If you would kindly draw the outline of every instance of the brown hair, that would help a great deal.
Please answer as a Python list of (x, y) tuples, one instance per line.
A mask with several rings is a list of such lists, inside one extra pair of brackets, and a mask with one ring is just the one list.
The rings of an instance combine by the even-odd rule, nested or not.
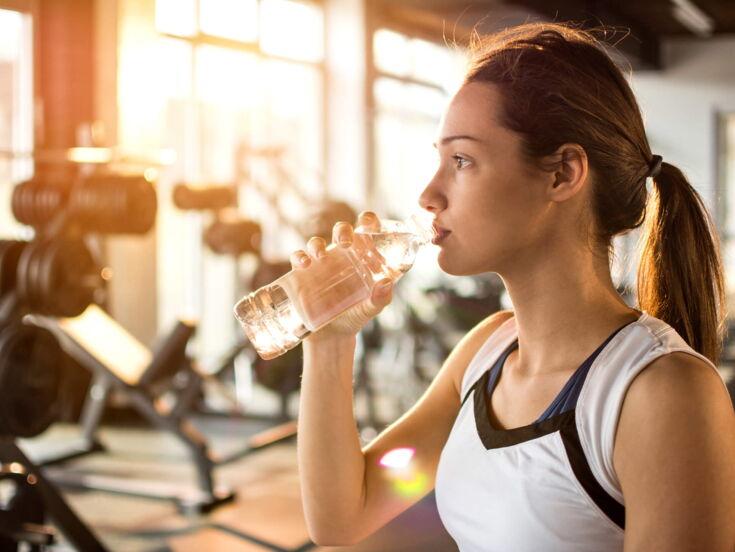
[(671, 325), (691, 347), (716, 363), (719, 359), (724, 331), (724, 285), (718, 238), (711, 218), (700, 196), (679, 169), (667, 162), (663, 163), (650, 198), (645, 187), (652, 155), (637, 102), (623, 74), (591, 32), (556, 23), (531, 23), (512, 28), (473, 42), (473, 58), (464, 82), (486, 82), (496, 85), (502, 98), (501, 125), (521, 135), (525, 155), (532, 161), (551, 154), (564, 143), (576, 143), (585, 149), (593, 177), (591, 214), (594, 221), (594, 242), (613, 254), (612, 238), (643, 225), (637, 283), (639, 308)]

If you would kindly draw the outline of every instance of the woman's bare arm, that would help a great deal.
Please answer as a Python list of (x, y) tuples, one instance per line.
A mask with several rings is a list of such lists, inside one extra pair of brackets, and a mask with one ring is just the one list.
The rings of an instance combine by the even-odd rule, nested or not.
[[(302, 497), (309, 534), (316, 543), (326, 545), (345, 545), (360, 541), (426, 495), (433, 487), (438, 459), (460, 406), (459, 391), (462, 376), (471, 359), (494, 330), (513, 313), (501, 311), (489, 317), (466, 335), (449, 356), (434, 381), (417, 404), (361, 451), (353, 412), (352, 391), (352, 371), (355, 339), (309, 339), (304, 342), (304, 363), (299, 420), (298, 453)], [(400, 448), (411, 449), (415, 452), (407, 469), (398, 473), (379, 464), (386, 453)]]
[(731, 552), (735, 549), (735, 415), (732, 404), (724, 386), (715, 372), (704, 361), (690, 354), (678, 352), (665, 355), (653, 362), (633, 381), (624, 401), (617, 431), (614, 453), (614, 466), (622, 486), (626, 509), (625, 552), (682, 552), (686, 551)]

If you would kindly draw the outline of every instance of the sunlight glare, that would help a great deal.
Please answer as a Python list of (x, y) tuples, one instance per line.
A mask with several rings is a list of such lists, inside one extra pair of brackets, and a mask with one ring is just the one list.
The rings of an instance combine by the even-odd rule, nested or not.
[(294, 59), (317, 62), (321, 60), (324, 54), (323, 25), (322, 11), (319, 7), (292, 0), (263, 0), (261, 7), (261, 45), (264, 52)]
[(384, 467), (392, 469), (403, 469), (408, 466), (415, 453), (414, 448), (397, 448), (388, 452), (380, 459), (379, 464)]

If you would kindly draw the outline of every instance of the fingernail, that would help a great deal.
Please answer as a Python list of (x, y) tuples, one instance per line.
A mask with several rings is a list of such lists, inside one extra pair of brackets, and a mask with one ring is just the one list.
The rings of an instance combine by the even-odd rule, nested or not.
[(351, 245), (351, 241), (349, 238), (345, 237), (340, 237), (338, 240), (339, 245), (345, 247)]
[(303, 266), (305, 266), (308, 262), (309, 259), (307, 255), (302, 254), (302, 255), (299, 256), (299, 263)]

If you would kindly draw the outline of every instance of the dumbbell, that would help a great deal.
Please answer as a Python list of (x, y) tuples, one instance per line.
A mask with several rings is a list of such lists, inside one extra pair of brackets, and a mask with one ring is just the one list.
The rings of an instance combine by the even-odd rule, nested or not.
[(237, 256), (246, 253), (259, 253), (261, 241), (261, 228), (259, 224), (251, 220), (232, 214), (226, 216), (219, 217), (204, 231), (204, 241), (213, 252), (222, 255), (233, 255)]
[(80, 181), (72, 187), (69, 197), (70, 218), (80, 222), (86, 230), (110, 234), (142, 234), (147, 232), (154, 226), (157, 209), (157, 197), (153, 185), (143, 177), (137, 176), (107, 175), (97, 175)]
[(32, 242), (23, 248), (17, 263), (16, 288), (19, 299), (34, 313), (60, 317), (74, 317), (82, 313), (90, 303), (94, 301), (95, 292), (104, 286), (101, 268), (96, 262), (90, 250), (82, 240), (63, 238), (53, 240)]
[(57, 214), (66, 209), (69, 220), (76, 222), (86, 231), (113, 234), (142, 234), (150, 230), (154, 224), (157, 208), (156, 194), (152, 184), (140, 176), (106, 175), (102, 174), (82, 179), (72, 184), (59, 184), (38, 180), (32, 180), (19, 184), (14, 188), (11, 204), (13, 215), (19, 222), (38, 228), (46, 226)]
[(180, 183), (175, 186), (173, 192), (173, 201), (175, 206), (182, 210), (218, 210), (237, 206), (237, 189), (233, 186), (217, 186), (195, 187)]
[(40, 180), (32, 180), (16, 185), (13, 190), (11, 204), (11, 209), (16, 220), (24, 224), (38, 228), (45, 225), (64, 208), (67, 203), (70, 185), (66, 184), (45, 182)]

